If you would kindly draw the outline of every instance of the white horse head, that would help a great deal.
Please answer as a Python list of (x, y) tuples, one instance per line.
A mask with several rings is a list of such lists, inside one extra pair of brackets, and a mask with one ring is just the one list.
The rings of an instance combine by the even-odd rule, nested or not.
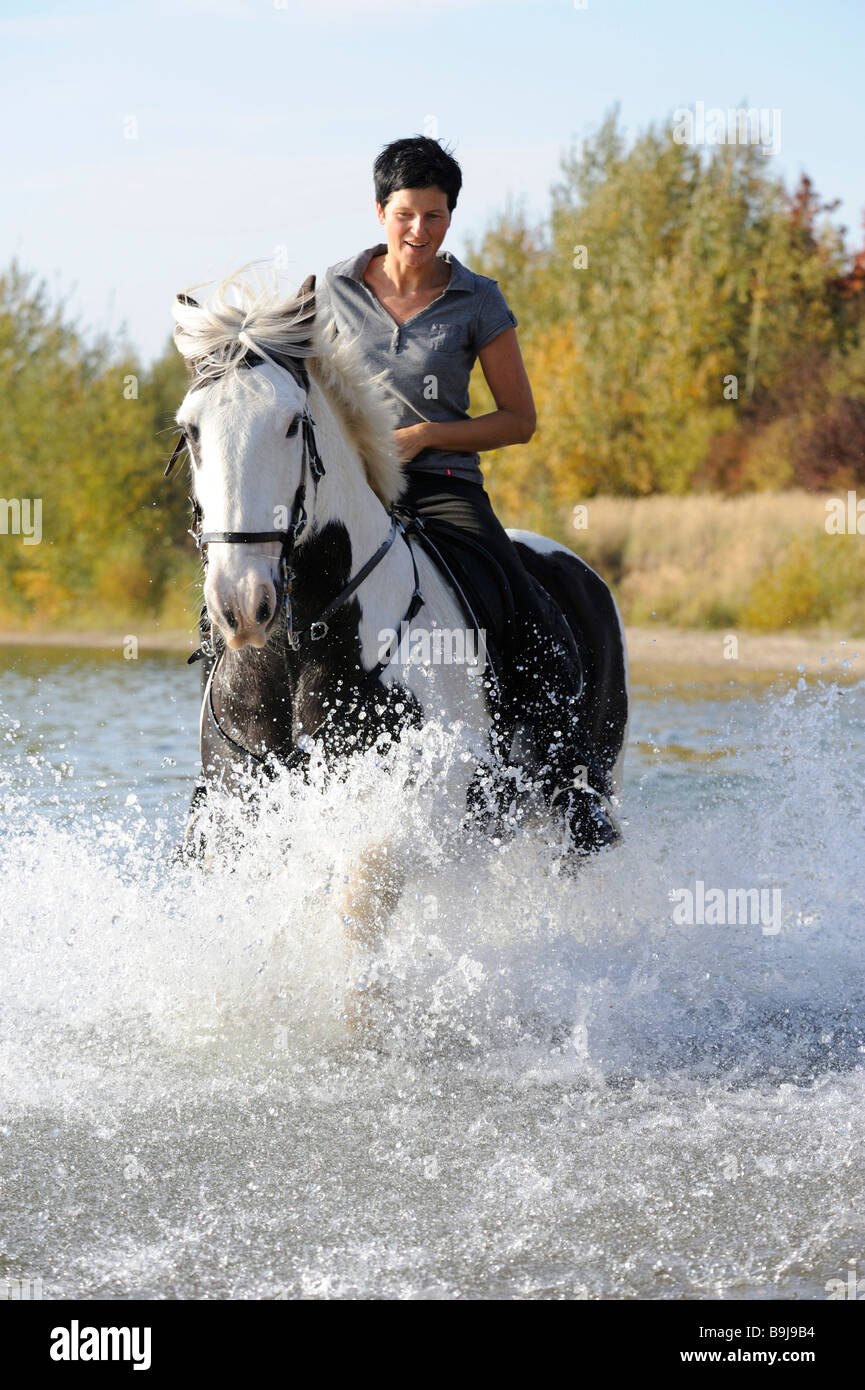
[[(363, 516), (376, 518), (400, 493), (402, 478), (393, 443), (393, 422), (388, 408), (363, 379), (346, 350), (333, 345), (315, 323), (314, 277), (307, 280), (296, 298), (286, 301), (231, 277), (204, 307), (185, 294), (175, 300), (176, 342), (194, 377), (176, 417), (192, 459), (192, 487), (205, 535), (272, 535), (287, 531), (298, 518), (293, 514), (302, 484), (308, 524), (298, 536), (299, 546), (322, 521), (352, 517), (363, 531)], [(282, 542), (278, 538), (253, 541), (210, 540), (204, 595), (209, 614), (230, 648), (264, 647), (278, 615)], [(313, 401), (317, 445), (327, 460), (327, 483), (318, 488), (311, 473), (303, 423)]]

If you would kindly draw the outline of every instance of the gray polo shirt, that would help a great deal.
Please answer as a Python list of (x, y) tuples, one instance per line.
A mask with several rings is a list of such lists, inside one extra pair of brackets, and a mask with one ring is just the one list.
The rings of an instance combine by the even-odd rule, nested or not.
[[(398, 429), (423, 421), (459, 421), (469, 419), (469, 378), (479, 352), (500, 333), (518, 323), (494, 280), (472, 272), (447, 251), (439, 255), (451, 268), (451, 279), (436, 300), (399, 326), (361, 278), (370, 260), (388, 249), (383, 243), (330, 267), (317, 288), (318, 318), (324, 324), (332, 316), (338, 333), (350, 335), (371, 377), (381, 375), (382, 388), (394, 399), (398, 409)], [(482, 483), (479, 454), (426, 448), (406, 465), (408, 470), (441, 473)]]

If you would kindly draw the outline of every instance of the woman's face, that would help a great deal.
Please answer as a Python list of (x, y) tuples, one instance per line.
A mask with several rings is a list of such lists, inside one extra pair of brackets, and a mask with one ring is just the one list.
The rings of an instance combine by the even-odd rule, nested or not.
[(392, 194), (384, 208), (377, 203), (378, 218), (385, 229), (389, 255), (407, 266), (421, 266), (433, 262), (450, 224), (447, 196), (440, 188), (434, 186), (420, 189), (401, 189)]

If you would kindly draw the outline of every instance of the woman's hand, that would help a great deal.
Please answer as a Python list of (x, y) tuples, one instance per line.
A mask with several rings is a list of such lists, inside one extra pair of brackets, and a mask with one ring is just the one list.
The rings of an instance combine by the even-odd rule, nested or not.
[(404, 464), (410, 461), (425, 448), (430, 447), (429, 431), (430, 427), (428, 422), (422, 422), (416, 425), (396, 430), (394, 436), (397, 443), (400, 462)]
[(452, 421), (424, 422), (395, 431), (400, 461), (405, 465), (427, 447), (468, 454), (530, 441), (536, 428), (536, 414), (531, 388), (522, 358), (515, 328), (511, 327), (504, 330), (479, 353), (480, 364), (497, 408), (486, 415)]

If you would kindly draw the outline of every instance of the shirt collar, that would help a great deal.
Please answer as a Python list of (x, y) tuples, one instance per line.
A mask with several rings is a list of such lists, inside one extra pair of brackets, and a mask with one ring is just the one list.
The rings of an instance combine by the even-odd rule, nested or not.
[[(373, 257), (386, 253), (387, 247), (386, 243), (380, 243), (373, 247), (366, 249), (350, 260), (343, 263), (344, 268), (336, 273), (343, 278), (347, 278), (362, 283), (364, 271)], [(444, 292), (456, 291), (471, 292), (473, 288), (473, 275), (450, 251), (444, 251), (438, 256), (451, 266), (451, 278)]]

